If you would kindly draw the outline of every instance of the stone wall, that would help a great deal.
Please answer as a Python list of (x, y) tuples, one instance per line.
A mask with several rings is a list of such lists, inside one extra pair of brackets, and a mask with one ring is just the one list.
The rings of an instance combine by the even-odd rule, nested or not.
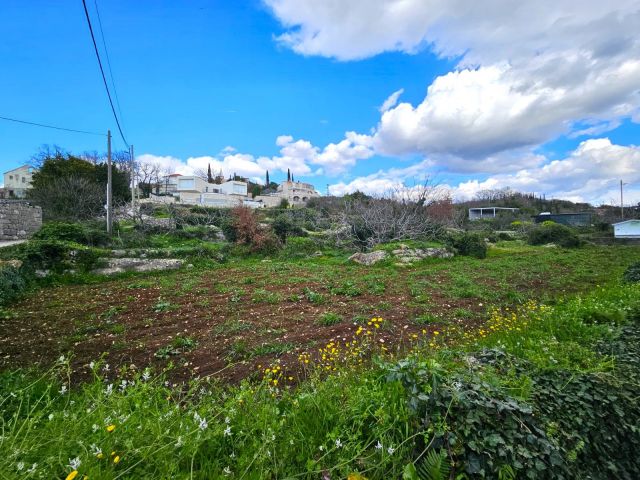
[(42, 226), (42, 212), (41, 208), (37, 206), (32, 206), (28, 201), (12, 200), (0, 200), (0, 241), (7, 240), (19, 240), (28, 238)]

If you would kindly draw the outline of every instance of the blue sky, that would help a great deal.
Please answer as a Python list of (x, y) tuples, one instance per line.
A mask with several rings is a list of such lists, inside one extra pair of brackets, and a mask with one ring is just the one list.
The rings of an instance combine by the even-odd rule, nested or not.
[[(638, 41), (632, 39), (638, 25), (638, 2), (620, 2), (619, 8), (595, 6), (588, 16), (563, 0), (540, 6), (540, 10), (515, 12), (505, 28), (509, 2), (494, 0), (478, 11), (467, 1), (449, 13), (445, 2), (396, 2), (392, 0), (275, 0), (218, 1), (102, 1), (98, 3), (121, 108), (125, 134), (142, 160), (186, 173), (207, 163), (254, 177), (268, 167), (273, 179), (282, 179), (287, 167), (325, 193), (327, 184), (336, 195), (357, 189), (380, 193), (400, 182), (411, 183), (430, 175), (450, 187), (455, 197), (466, 198), (481, 189), (506, 187), (595, 202), (607, 201), (611, 195), (607, 183), (624, 174), (632, 201), (640, 165), (638, 111)], [(83, 130), (114, 131), (114, 148), (121, 147), (95, 58), (81, 2), (34, 1), (4, 0), (0, 8), (0, 93), (0, 115)], [(24, 163), (44, 144), (56, 144), (71, 151), (104, 150), (103, 139), (0, 121), (0, 161), (3, 171)], [(506, 37), (488, 41), (482, 28), (491, 31), (498, 24)], [(95, 0), (87, 0), (88, 7), (100, 42)], [(384, 100), (402, 88), (398, 102), (379, 112)], [(575, 50), (591, 52), (589, 59), (571, 57)], [(557, 25), (557, 18), (570, 18), (570, 26)], [(546, 84), (520, 93), (521, 86)]]

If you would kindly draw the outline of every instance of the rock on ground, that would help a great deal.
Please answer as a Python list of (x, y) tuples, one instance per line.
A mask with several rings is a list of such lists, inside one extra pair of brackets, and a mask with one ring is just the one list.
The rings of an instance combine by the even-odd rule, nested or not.
[(108, 259), (106, 267), (94, 270), (92, 273), (102, 275), (110, 275), (127, 271), (143, 272), (161, 270), (168, 270), (180, 268), (184, 264), (184, 260), (174, 259), (152, 259), (130, 258), (114, 258)]
[(368, 253), (356, 253), (349, 257), (349, 260), (360, 264), (369, 266), (383, 260), (387, 257), (387, 253), (381, 250)]

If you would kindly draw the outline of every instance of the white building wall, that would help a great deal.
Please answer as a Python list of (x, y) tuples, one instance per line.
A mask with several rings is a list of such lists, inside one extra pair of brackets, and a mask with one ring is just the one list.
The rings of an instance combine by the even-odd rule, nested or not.
[(640, 238), (640, 220), (631, 220), (614, 224), (614, 234), (615, 238)]
[(33, 167), (25, 165), (4, 173), (4, 187), (7, 192), (12, 192), (15, 197), (22, 198), (26, 196), (27, 189), (31, 188), (32, 175), (34, 171)]

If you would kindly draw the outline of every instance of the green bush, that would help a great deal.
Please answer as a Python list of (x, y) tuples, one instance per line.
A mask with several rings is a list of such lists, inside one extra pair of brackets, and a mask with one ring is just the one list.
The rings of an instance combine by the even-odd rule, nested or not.
[(288, 237), (292, 236), (296, 236), (300, 237), (307, 236), (303, 229), (286, 214), (279, 214), (274, 220), (272, 224), (273, 231), (278, 237), (282, 243), (286, 243)]
[(87, 272), (100, 267), (104, 264), (104, 259), (100, 251), (91, 248), (74, 250), (73, 263), (77, 269), (83, 272)]
[(626, 270), (623, 275), (623, 281), (629, 283), (635, 283), (640, 282), (640, 262), (636, 262), (628, 266)]
[(105, 246), (110, 244), (110, 239), (106, 231), (105, 225), (101, 222), (74, 223), (66, 222), (48, 222), (32, 237), (36, 240), (47, 240), (73, 242), (90, 246)]
[(11, 301), (16, 299), (27, 288), (27, 282), (19, 269), (12, 266), (0, 266), (0, 305), (5, 305)]
[(466, 233), (461, 235), (451, 237), (450, 242), (460, 255), (469, 256), (482, 259), (487, 257), (487, 246), (483, 236), (478, 233)]
[(288, 239), (284, 249), (283, 248), (282, 254), (283, 258), (289, 258), (297, 256), (306, 256), (315, 252), (322, 247), (316, 239), (308, 237), (301, 237), (293, 236)]
[(68, 255), (71, 249), (67, 243), (56, 240), (32, 240), (26, 243), (21, 244), (17, 250), (17, 258), (23, 262), (23, 268), (28, 271), (39, 270), (51, 270), (55, 272), (62, 272), (68, 265)]
[(580, 240), (573, 230), (567, 226), (548, 221), (546, 221), (529, 230), (528, 239), (528, 243), (531, 245), (543, 245), (551, 243), (568, 248), (572, 248), (580, 246)]
[(68, 241), (84, 244), (86, 240), (85, 231), (82, 225), (78, 223), (58, 222), (48, 222), (43, 225), (39, 231), (32, 237), (37, 240)]

